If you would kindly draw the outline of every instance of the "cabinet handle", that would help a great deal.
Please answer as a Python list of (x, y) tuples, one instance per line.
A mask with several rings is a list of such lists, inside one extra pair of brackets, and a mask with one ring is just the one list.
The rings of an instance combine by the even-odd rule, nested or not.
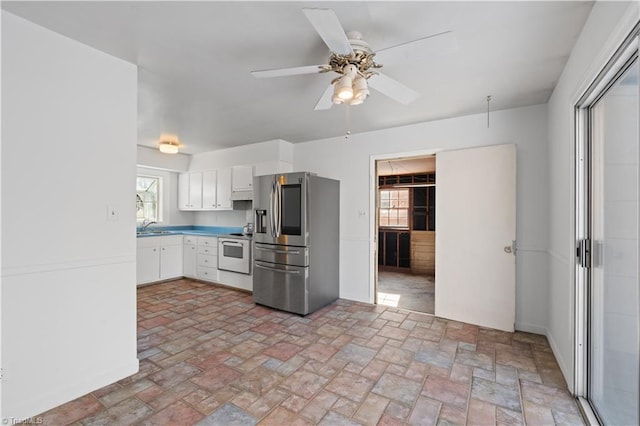
[(163, 246), (162, 250), (164, 251), (165, 249)]
[(158, 250), (154, 248), (153, 251), (156, 252)]

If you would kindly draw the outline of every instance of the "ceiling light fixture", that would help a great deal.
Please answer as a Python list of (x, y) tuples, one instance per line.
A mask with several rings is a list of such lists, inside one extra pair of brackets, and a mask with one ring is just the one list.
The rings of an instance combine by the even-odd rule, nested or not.
[(341, 104), (346, 102), (350, 105), (358, 105), (363, 103), (369, 93), (367, 78), (362, 72), (360, 72), (357, 66), (351, 63), (344, 65), (341, 71), (343, 75), (337, 78), (333, 81), (334, 87), (334, 92), (332, 98), (333, 104)]
[(160, 136), (159, 147), (160, 152), (167, 154), (174, 154), (178, 153), (180, 144), (177, 136), (173, 135), (166, 135), (164, 134)]

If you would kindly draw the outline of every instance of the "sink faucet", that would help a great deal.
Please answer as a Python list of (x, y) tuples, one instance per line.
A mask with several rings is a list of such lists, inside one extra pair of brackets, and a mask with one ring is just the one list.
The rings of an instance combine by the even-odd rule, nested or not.
[(144, 231), (152, 224), (158, 223), (157, 222), (149, 220), (145, 218), (142, 223), (141, 230)]

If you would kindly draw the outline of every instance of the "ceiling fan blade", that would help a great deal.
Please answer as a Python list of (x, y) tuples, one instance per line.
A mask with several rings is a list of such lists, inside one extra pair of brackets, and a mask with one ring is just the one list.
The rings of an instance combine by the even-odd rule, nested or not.
[(321, 110), (325, 110), (329, 109), (333, 106), (332, 97), (334, 88), (333, 84), (329, 84), (325, 90), (317, 103), (314, 108), (315, 111)]
[(331, 52), (343, 55), (351, 54), (353, 51), (344, 30), (335, 13), (332, 9), (303, 8), (303, 11), (309, 21), (329, 48)]
[(425, 60), (437, 55), (447, 54), (456, 51), (458, 47), (457, 39), (452, 31), (448, 31), (429, 36), (376, 51), (375, 61), (384, 65), (392, 65), (398, 63), (402, 63)]
[(252, 71), (251, 74), (256, 78), (267, 78), (276, 77), (297, 75), (319, 73), (322, 65), (308, 65), (310, 66), (305, 66), (286, 68), (266, 70)]
[(383, 74), (372, 75), (368, 80), (369, 86), (389, 97), (404, 105), (407, 105), (412, 102), (420, 96), (419, 93), (397, 81)]

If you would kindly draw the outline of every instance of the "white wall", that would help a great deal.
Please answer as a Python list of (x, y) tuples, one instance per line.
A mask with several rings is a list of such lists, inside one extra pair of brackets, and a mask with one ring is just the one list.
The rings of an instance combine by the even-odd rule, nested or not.
[[(136, 171), (137, 103), (137, 72), (134, 66), (2, 11), (2, 307), (2, 408), (4, 417), (27, 418), (136, 372), (139, 367), (136, 357), (135, 208), (132, 196)], [(108, 221), (108, 206), (115, 210), (115, 220)]]
[(175, 154), (168, 154), (162, 153), (157, 149), (141, 146), (137, 146), (137, 163), (139, 166), (164, 170), (179, 172), (183, 172), (188, 170), (191, 157), (190, 155), (181, 153)]
[(549, 133), (548, 137), (549, 153), (549, 211), (550, 221), (548, 231), (549, 292), (547, 301), (549, 313), (548, 337), (568, 385), (573, 388), (574, 366), (574, 263), (575, 240), (574, 231), (574, 133), (573, 108), (578, 99), (637, 21), (640, 14), (637, 2), (596, 2), (568, 61), (548, 104)]
[[(348, 140), (340, 137), (294, 145), (294, 170), (306, 170), (341, 181), (341, 232), (340, 297), (371, 303), (373, 299), (370, 285), (371, 259), (373, 237), (370, 233), (370, 185), (375, 185), (370, 179), (370, 157), (393, 153), (422, 152), (507, 143), (517, 144), (517, 236), (518, 244), (516, 291), (516, 329), (544, 333), (546, 329), (547, 273), (546, 249), (548, 220), (547, 215), (547, 113), (545, 104), (531, 107), (491, 112), (491, 127), (487, 130), (485, 114), (455, 118), (360, 134), (352, 134)], [(481, 188), (481, 180), (475, 183)]]
[(290, 167), (293, 162), (293, 145), (283, 140), (273, 140), (254, 144), (235, 147), (201, 153), (192, 155), (189, 171), (200, 171), (232, 166), (247, 165), (255, 165), (254, 175), (259, 175), (275, 173), (277, 168), (285, 168)]

